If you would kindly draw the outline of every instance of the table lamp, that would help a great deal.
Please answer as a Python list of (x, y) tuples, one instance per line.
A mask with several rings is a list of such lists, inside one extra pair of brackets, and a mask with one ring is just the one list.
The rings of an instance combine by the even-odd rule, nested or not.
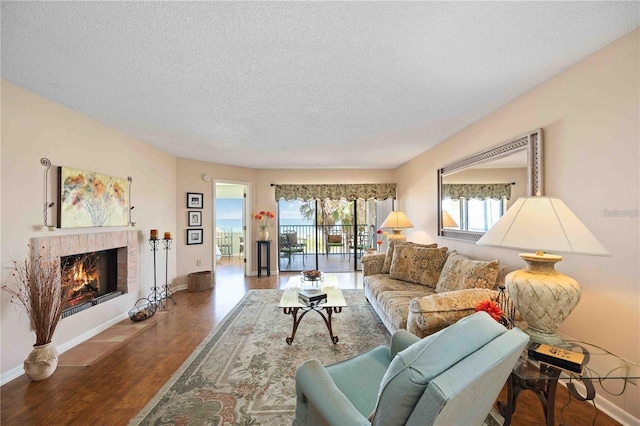
[(518, 249), (535, 250), (535, 253), (522, 253), (518, 255), (528, 264), (525, 268), (509, 273), (505, 279), (505, 285), (511, 299), (528, 325), (526, 331), (533, 341), (554, 346), (566, 346), (556, 333), (557, 328), (571, 313), (581, 298), (581, 288), (575, 280), (555, 270), (553, 265), (562, 260), (562, 256), (544, 253), (547, 252), (607, 256), (608, 252), (571, 210), (559, 198), (536, 196), (519, 198), (514, 204), (475, 244)]
[(402, 211), (392, 211), (381, 225), (381, 228), (392, 228), (392, 233), (387, 238), (390, 240), (406, 241), (406, 237), (401, 234), (403, 228), (411, 228), (414, 226), (407, 217)]
[(445, 210), (443, 210), (442, 213), (442, 226), (445, 228), (458, 228), (458, 224), (457, 223), (449, 213)]

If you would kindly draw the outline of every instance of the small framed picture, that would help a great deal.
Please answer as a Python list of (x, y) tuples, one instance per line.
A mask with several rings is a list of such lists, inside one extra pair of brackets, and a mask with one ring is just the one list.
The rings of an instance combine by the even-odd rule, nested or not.
[(203, 194), (201, 193), (189, 193), (188, 191), (187, 196), (187, 208), (193, 208), (202, 209), (203, 207)]
[(203, 229), (187, 229), (187, 245), (202, 244), (203, 244)]
[(202, 212), (200, 211), (188, 211), (188, 226), (192, 227), (195, 226), (202, 226)]

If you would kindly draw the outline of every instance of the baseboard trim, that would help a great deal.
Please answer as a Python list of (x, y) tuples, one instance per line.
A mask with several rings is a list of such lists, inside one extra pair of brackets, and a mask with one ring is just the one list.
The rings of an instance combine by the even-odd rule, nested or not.
[[(124, 319), (128, 318), (128, 313), (125, 312), (98, 326), (56, 347), (59, 354), (61, 354), (96, 335), (110, 327), (116, 324)], [(11, 381), (24, 374), (24, 366), (18, 366), (5, 372), (0, 377), (0, 386), (1, 386)]]
[[(607, 415), (621, 424), (629, 426), (640, 426), (640, 420), (603, 397), (599, 394), (597, 392), (594, 400), (598, 410)], [(580, 394), (585, 395), (586, 393), (586, 389), (582, 383), (578, 381), (573, 381), (573, 383)], [(560, 383), (566, 387), (566, 381), (561, 379)]]

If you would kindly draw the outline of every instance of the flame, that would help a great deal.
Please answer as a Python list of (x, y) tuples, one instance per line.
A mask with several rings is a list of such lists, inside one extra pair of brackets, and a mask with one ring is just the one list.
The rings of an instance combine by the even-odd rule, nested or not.
[(97, 272), (96, 270), (88, 271), (85, 269), (85, 265), (81, 262), (77, 262), (71, 267), (72, 273), (73, 282), (71, 283), (72, 287), (72, 294), (81, 291), (85, 286), (89, 286), (91, 282), (95, 282), (95, 287), (99, 290), (100, 285)]

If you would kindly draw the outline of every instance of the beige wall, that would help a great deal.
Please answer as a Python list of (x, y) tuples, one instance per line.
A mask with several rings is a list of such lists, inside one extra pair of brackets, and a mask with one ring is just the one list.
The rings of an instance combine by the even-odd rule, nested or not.
[[(174, 283), (177, 288), (187, 285), (187, 274), (194, 272), (214, 269), (214, 253), (215, 231), (213, 219), (216, 182), (236, 183), (246, 185), (248, 189), (249, 204), (251, 203), (252, 189), (255, 183), (256, 172), (252, 169), (185, 159), (177, 159), (176, 191), (178, 199), (176, 206), (177, 228), (176, 244), (178, 248), (177, 253), (177, 276)], [(203, 225), (204, 238), (202, 245), (186, 245), (187, 214), (186, 197), (186, 192), (198, 192), (204, 194)], [(204, 174), (212, 177), (208, 183), (203, 178)]]
[[(135, 228), (117, 227), (56, 230), (55, 235), (75, 234), (128, 229), (139, 230), (139, 256), (138, 275), (142, 294), (147, 295), (153, 279), (152, 259), (147, 240), (151, 228), (175, 232), (175, 204), (176, 161), (174, 157), (116, 131), (2, 80), (1, 178), (1, 251), (3, 267), (8, 260), (24, 258), (30, 238), (53, 235), (54, 233), (40, 229), (43, 222), (43, 189), (44, 167), (39, 164), (42, 157), (48, 157), (54, 166), (67, 166), (125, 178), (130, 175), (133, 179), (132, 191), (133, 219), (138, 224)], [(117, 298), (62, 320), (52, 342), (58, 347), (68, 346), (78, 338), (115, 319), (124, 318), (140, 296), (136, 293)], [(20, 367), (35, 341), (35, 335), (30, 331), (27, 317), (10, 304), (8, 295), (2, 291), (1, 302), (1, 373)], [(175, 252), (171, 250), (169, 261), (169, 277), (175, 276)], [(158, 268), (165, 268), (164, 252), (159, 251)], [(1, 278), (2, 284), (9, 283), (8, 270), (3, 268)], [(56, 172), (53, 166), (50, 173), (51, 188), (55, 188)], [(56, 200), (55, 192), (50, 190), (49, 200)], [(55, 213), (51, 213), (49, 223), (55, 223)]]
[[(594, 257), (566, 255), (556, 269), (578, 280), (583, 290), (582, 299), (574, 312), (561, 327), (562, 332), (579, 340), (594, 343), (636, 363), (640, 363), (639, 219), (638, 214), (640, 189), (639, 124), (639, 45), (640, 31), (637, 30), (612, 44), (402, 166), (396, 172), (402, 206), (416, 226), (409, 234), (410, 239), (434, 241), (467, 254), (487, 259), (494, 258), (511, 265), (522, 265), (516, 251), (484, 247), (437, 237), (437, 211), (436, 170), (445, 164), (506, 141), (537, 128), (543, 128), (545, 157), (545, 195), (561, 197), (610, 252), (612, 257)], [(599, 392), (636, 417), (640, 418), (639, 394), (636, 386), (629, 386), (624, 395), (618, 398)], [(604, 212), (616, 209), (637, 212), (631, 216), (609, 218)]]

